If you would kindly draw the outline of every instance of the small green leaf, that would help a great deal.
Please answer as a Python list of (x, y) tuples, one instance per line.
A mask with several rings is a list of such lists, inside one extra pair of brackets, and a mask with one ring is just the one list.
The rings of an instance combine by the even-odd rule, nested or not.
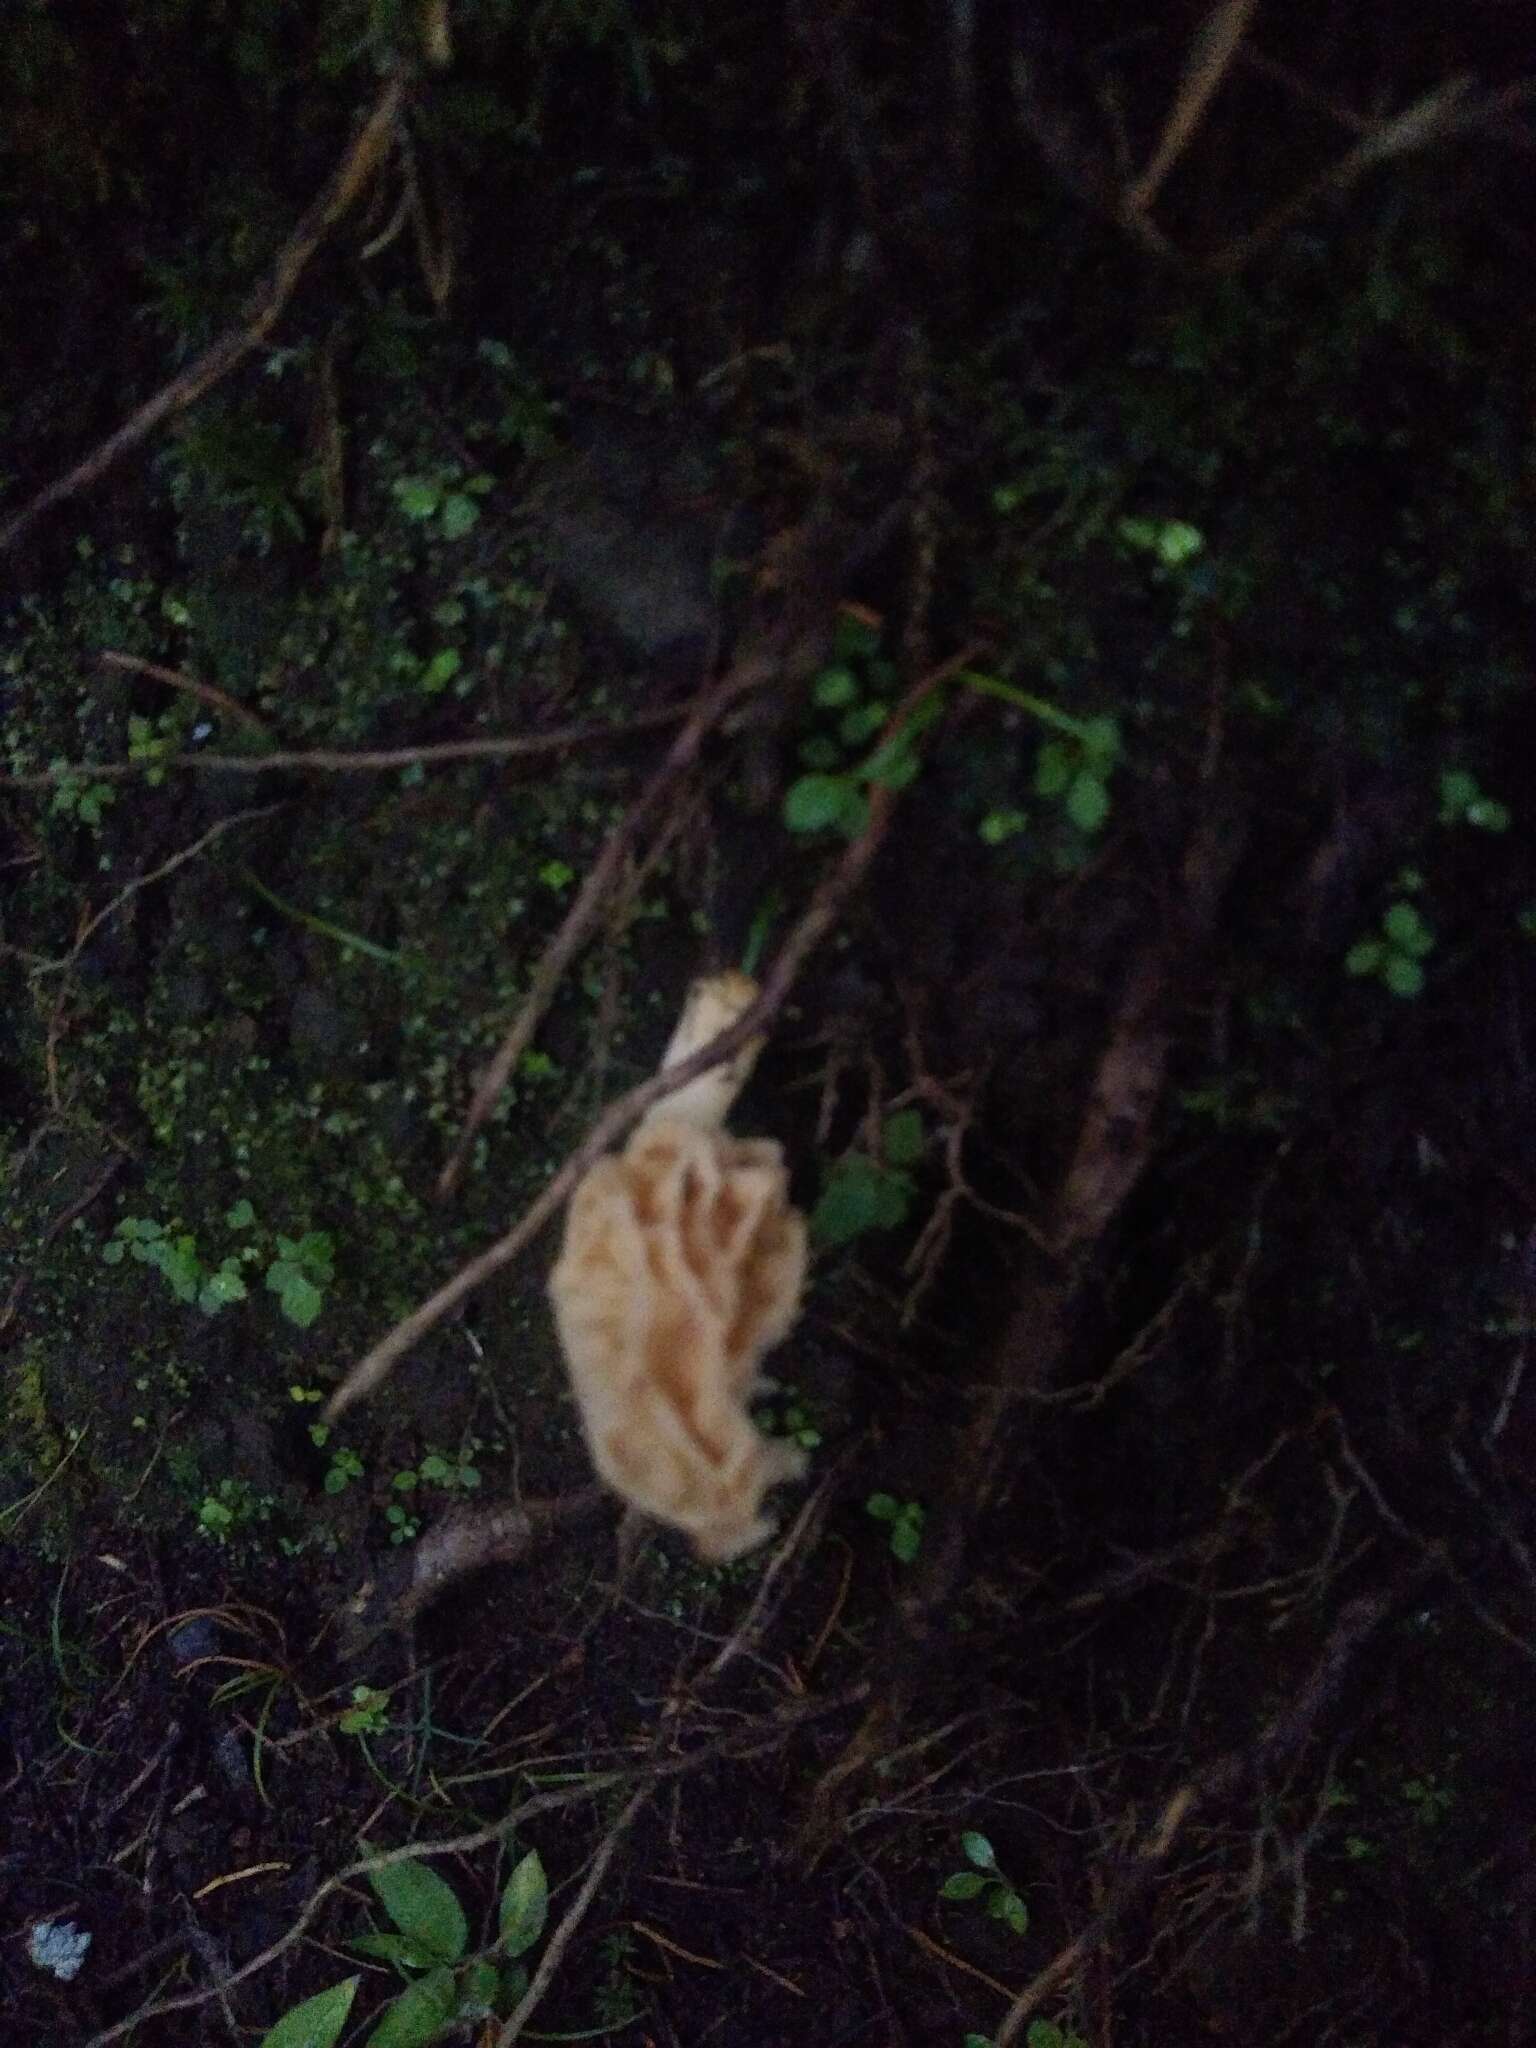
[(992, 1916), (1002, 1921), (1017, 1935), (1022, 1936), (1027, 1932), (1029, 1922), (1027, 1907), (1017, 1893), (1006, 1887), (998, 1887), (989, 1901), (988, 1909)]
[(900, 1504), (891, 1494), (878, 1492), (869, 1496), (865, 1504), (865, 1510), (871, 1517), (884, 1522), (895, 1522), (900, 1512)]
[(1077, 775), (1068, 789), (1065, 806), (1068, 815), (1076, 826), (1085, 833), (1095, 833), (1103, 824), (1109, 812), (1110, 802), (1106, 787), (1099, 778), (1085, 770)]
[(1031, 2023), (1026, 2036), (1027, 2048), (1066, 2048), (1066, 2040), (1060, 2028), (1051, 2022), (1040, 2020)]
[(1348, 952), (1345, 959), (1346, 972), (1352, 976), (1361, 976), (1376, 972), (1386, 955), (1386, 948), (1380, 940), (1368, 939), (1356, 943)]
[(907, 1220), (915, 1190), (915, 1184), (910, 1176), (903, 1171), (887, 1170), (879, 1173), (874, 1190), (874, 1207), (875, 1227), (883, 1229), (898, 1229)]
[(1404, 955), (1399, 954), (1388, 957), (1381, 976), (1388, 989), (1396, 996), (1407, 999), (1418, 996), (1422, 992), (1425, 982), (1424, 970), (1417, 961)]
[(294, 1249), (294, 1255), (311, 1275), (318, 1281), (327, 1282), (333, 1278), (333, 1241), (328, 1233), (315, 1231), (306, 1232)]
[(1163, 523), (1156, 544), (1157, 552), (1164, 563), (1171, 567), (1179, 566), (1200, 552), (1204, 546), (1203, 536), (1197, 528), (1185, 521), (1171, 520)]
[(837, 829), (847, 838), (851, 840), (858, 837), (868, 825), (869, 807), (867, 796), (850, 781), (845, 778), (843, 783), (844, 795), (840, 813), (836, 821)]
[(866, 1231), (875, 1227), (875, 1202), (870, 1162), (857, 1158), (843, 1160), (829, 1170), (825, 1186), (811, 1214), (810, 1228), (813, 1239), (824, 1247), (835, 1248), (851, 1242)]
[(434, 655), (426, 665), (421, 676), (421, 689), (430, 694), (440, 693), (459, 672), (462, 666), (462, 658), (456, 649), (444, 648)]
[(255, 1223), (255, 1211), (248, 1198), (240, 1198), (225, 1215), (225, 1224), (232, 1229), (246, 1229)]
[(876, 749), (858, 771), (863, 779), (894, 792), (898, 792), (908, 787), (921, 771), (921, 757), (916, 746), (914, 727), (910, 724)]
[(813, 700), (818, 707), (825, 709), (839, 709), (852, 705), (859, 693), (858, 681), (848, 666), (837, 665), (823, 669), (816, 679), (813, 689)]
[(1396, 947), (1417, 957), (1421, 957), (1433, 949), (1434, 939), (1418, 910), (1411, 903), (1399, 902), (1391, 905), (1383, 916), (1383, 931)]
[(985, 845), (996, 846), (1002, 844), (1026, 829), (1028, 820), (1025, 812), (1019, 808), (1001, 807), (990, 811), (984, 816), (978, 828), (978, 834)]
[(380, 2023), (368, 2037), (368, 2048), (425, 2048), (435, 2040), (457, 2011), (458, 1997), (454, 1972), (439, 1966), (409, 1985), (386, 2010)]
[(1511, 813), (1506, 805), (1493, 799), (1480, 797), (1467, 805), (1465, 813), (1466, 822), (1477, 828), (1494, 833), (1501, 833), (1507, 830), (1511, 821)]
[(974, 2032), (969, 2032), (963, 2036), (962, 2048), (995, 2048), (991, 2038)]
[(370, 1882), (396, 1927), (424, 1952), (445, 1963), (455, 1963), (463, 1957), (469, 1940), (465, 1914), (451, 1886), (425, 1862), (413, 1860), (383, 1867), (369, 1873)]
[(922, 1156), (925, 1144), (921, 1114), (916, 1108), (909, 1108), (894, 1114), (885, 1121), (882, 1137), (884, 1157), (889, 1165), (899, 1167), (911, 1165)]
[(456, 491), (443, 497), (441, 513), (441, 526), (444, 537), (450, 541), (459, 539), (477, 524), (481, 516), (480, 507), (475, 498)]
[(1064, 795), (1071, 783), (1076, 769), (1076, 753), (1067, 741), (1051, 740), (1042, 743), (1037, 756), (1034, 784), (1036, 794), (1049, 800)]
[(994, 1850), (989, 1838), (979, 1831), (967, 1830), (961, 1836), (962, 1849), (971, 1864), (984, 1871), (995, 1871), (997, 1867)]
[(813, 773), (797, 778), (786, 793), (783, 816), (786, 827), (793, 833), (807, 834), (826, 829), (838, 823), (844, 814), (850, 789), (848, 778), (822, 773)]
[(1118, 722), (1111, 716), (1100, 716), (1085, 721), (1081, 729), (1081, 743), (1085, 755), (1102, 774), (1115, 764), (1120, 755), (1120, 734)]
[(113, 1238), (102, 1249), (103, 1261), (114, 1266), (124, 1259), (127, 1248), (125, 1241), (120, 1238)]
[(263, 2037), (258, 2048), (333, 2048), (347, 2021), (361, 1977), (355, 1975), (329, 1989), (310, 1997), (281, 2017)]
[(498, 1944), (510, 1958), (522, 1955), (536, 1944), (544, 1930), (548, 1907), (547, 1879), (537, 1851), (531, 1851), (514, 1867), (501, 1898)]
[(307, 1328), (314, 1323), (323, 1305), (323, 1294), (303, 1273), (287, 1267), (274, 1287), (273, 1274), (268, 1273), (268, 1286), (278, 1293), (281, 1311), (286, 1318), (300, 1328)]
[(871, 701), (852, 707), (838, 724), (839, 737), (845, 746), (854, 747), (864, 743), (879, 731), (889, 714), (889, 705), (882, 701)]
[(1464, 770), (1449, 770), (1442, 773), (1440, 780), (1440, 793), (1442, 822), (1451, 822), (1467, 813), (1470, 806), (1478, 800), (1481, 794), (1476, 778)]
[(921, 1548), (922, 1532), (922, 1521), (908, 1510), (901, 1514), (891, 1528), (889, 1543), (892, 1554), (904, 1565), (914, 1562)]
[(393, 484), (393, 491), (400, 508), (407, 518), (420, 521), (432, 518), (441, 501), (441, 493), (437, 485), (422, 479), (400, 479)]
[(948, 1877), (940, 1887), (940, 1895), (943, 1899), (962, 1901), (974, 1899), (985, 1889), (988, 1880), (979, 1873), (972, 1871), (956, 1872)]
[(206, 1279), (198, 1293), (198, 1305), (205, 1313), (212, 1314), (222, 1307), (247, 1298), (247, 1288), (238, 1271), (227, 1263)]
[(463, 1974), (460, 1987), (459, 2012), (460, 2019), (478, 2019), (491, 2017), (500, 1990), (501, 1976), (495, 1965), (488, 1961), (482, 1960), (468, 1965)]

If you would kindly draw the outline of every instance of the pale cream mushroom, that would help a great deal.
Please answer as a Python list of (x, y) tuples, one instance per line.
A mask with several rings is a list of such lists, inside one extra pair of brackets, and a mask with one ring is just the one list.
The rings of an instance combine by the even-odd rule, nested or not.
[[(799, 1448), (764, 1436), (747, 1413), (765, 1353), (787, 1335), (798, 1316), (806, 1269), (805, 1219), (789, 1204), (783, 1151), (774, 1141), (733, 1139), (723, 1123), (760, 1050), (760, 1040), (652, 1107), (623, 1152), (600, 1161), (580, 1182), (569, 1205), (562, 1253), (549, 1282), (555, 1316), (591, 1456), (600, 1475), (631, 1507), (688, 1533), (699, 1556), (715, 1562), (737, 1557), (766, 1540), (775, 1525), (762, 1511), (763, 1496), (773, 1485), (803, 1475), (806, 1461)], [(748, 976), (729, 973), (695, 983), (662, 1064), (669, 1067), (690, 1056), (742, 1015), (758, 991)]]

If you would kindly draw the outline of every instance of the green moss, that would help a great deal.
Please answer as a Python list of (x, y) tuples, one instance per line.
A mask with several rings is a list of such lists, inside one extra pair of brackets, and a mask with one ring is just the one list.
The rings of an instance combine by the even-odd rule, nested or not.
[[(358, 1414), (341, 1449), (362, 1468), (345, 1491), (324, 1492), (328, 1458), (306, 1440), (289, 1388), (323, 1388), (539, 1191), (591, 1105), (570, 1102), (567, 1075), (582, 1071), (599, 982), (579, 982), (563, 997), (478, 1141), (460, 1202), (446, 1213), (430, 1194), (481, 1070), (524, 997), (532, 967), (564, 912), (569, 891), (551, 881), (585, 872), (613, 814), (578, 769), (556, 776), (473, 766), (270, 789), (158, 766), (149, 755), (198, 745), (206, 704), (91, 657), (104, 645), (205, 678), (255, 708), (283, 744), (405, 744), (456, 697), (455, 732), (473, 731), (482, 711), (503, 730), (502, 676), (515, 672), (519, 691), (556, 683), (565, 632), (507, 550), (468, 519), (413, 516), (402, 475), (481, 503), (487, 482), (446, 470), (407, 393), (357, 465), (349, 533), (323, 580), (288, 591), (268, 485), (303, 502), (302, 480), (235, 456), (281, 452), (264, 428), (253, 442), (183, 437), (166, 460), (182, 559), (157, 579), (133, 555), (89, 550), (55, 601), (16, 608), (0, 641), (7, 766), (26, 775), (54, 762), (143, 759), (157, 780), (115, 782), (100, 805), (82, 787), (34, 802), (36, 858), (17, 877), (10, 930), (41, 960), (70, 954), (86, 903), (98, 909), (124, 880), (161, 864), (231, 811), (286, 795), (279, 817), (234, 829), (107, 922), (67, 973), (34, 977), (6, 1047), (34, 1107), (129, 1162), (75, 1226), (31, 1264), (28, 1312), (38, 1333), (11, 1403), (10, 1457), (20, 1479), (46, 1475), (78, 1429), (71, 1476), (78, 1498), (113, 1499), (131, 1519), (198, 1525), (220, 1539), (303, 1546), (359, 1538), (390, 1501), (390, 1475), (435, 1454), (498, 1478), (527, 1396), (546, 1394), (560, 1372), (538, 1278), (487, 1294), (476, 1310), (489, 1339), (482, 1366), (459, 1333), (440, 1333), (402, 1368), (390, 1401)], [(312, 1232), (329, 1238), (334, 1269), (303, 1328), (263, 1278)], [(178, 1259), (141, 1260), (123, 1221), (154, 1224)], [(631, 1024), (622, 1008), (609, 1045), (612, 1080), (622, 1079)], [(213, 744), (230, 751), (256, 745), (245, 725), (219, 722)]]

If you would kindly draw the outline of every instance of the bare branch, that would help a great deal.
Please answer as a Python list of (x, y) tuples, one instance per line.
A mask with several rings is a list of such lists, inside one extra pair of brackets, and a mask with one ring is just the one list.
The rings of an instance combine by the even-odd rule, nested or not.
[(1195, 135), (1209, 105), (1236, 56), (1256, 8), (1257, 0), (1219, 0), (1192, 40), (1176, 98), (1147, 167), (1123, 194), (1122, 205), (1127, 216), (1145, 215), (1172, 168)]
[(189, 407), (262, 345), (275, 326), (312, 258), (373, 178), (392, 147), (406, 91), (406, 73), (392, 70), (340, 165), (279, 252), (270, 275), (246, 307), (239, 321), (133, 414), (95, 450), (0, 525), (0, 549), (11, 548), (42, 514), (99, 479), (119, 458), (143, 442), (165, 420)]
[(310, 749), (234, 755), (205, 752), (189, 752), (142, 761), (101, 763), (86, 761), (62, 764), (33, 774), (0, 776), (0, 788), (44, 791), (72, 781), (124, 781), (140, 778), (150, 769), (176, 768), (249, 775), (271, 772), (328, 773), (375, 773), (416, 766), (431, 767), (471, 761), (498, 761), (535, 757), (580, 745), (623, 738), (676, 723), (686, 712), (674, 707), (662, 707), (621, 722), (554, 727), (542, 732), (373, 750)]

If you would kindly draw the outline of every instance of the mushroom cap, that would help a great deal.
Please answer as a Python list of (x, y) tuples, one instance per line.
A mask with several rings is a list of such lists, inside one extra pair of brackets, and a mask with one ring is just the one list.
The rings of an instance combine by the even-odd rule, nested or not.
[(759, 1510), (766, 1489), (804, 1469), (799, 1452), (760, 1433), (746, 1411), (766, 1351), (787, 1335), (799, 1313), (807, 1262), (805, 1219), (789, 1203), (783, 1150), (772, 1140), (741, 1140), (686, 1117), (659, 1116), (639, 1125), (624, 1153), (598, 1161), (572, 1195), (562, 1252), (550, 1280), (552, 1303), (590, 1449), (599, 1472), (622, 1496), (654, 1517), (691, 1532), (702, 1556), (739, 1556), (772, 1532)]

